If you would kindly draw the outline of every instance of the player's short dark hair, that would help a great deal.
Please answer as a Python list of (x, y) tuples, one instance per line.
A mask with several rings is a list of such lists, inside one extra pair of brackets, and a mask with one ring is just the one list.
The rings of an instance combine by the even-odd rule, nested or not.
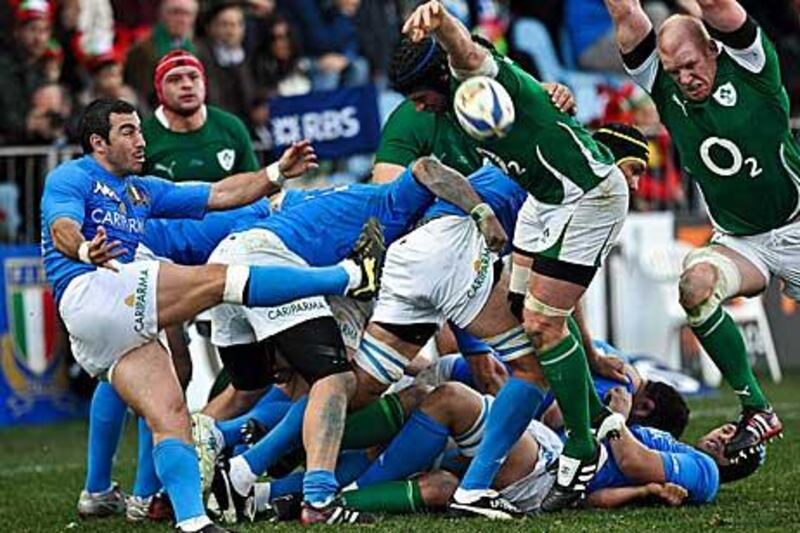
[(404, 35), (395, 46), (390, 64), (388, 75), (392, 88), (398, 92), (406, 96), (416, 91), (428, 89), (444, 94), (448, 94), (450, 74), (447, 55), (443, 48), (431, 37), (427, 37), (416, 43)]
[(719, 465), (720, 483), (727, 483), (737, 481), (752, 475), (764, 462), (766, 457), (766, 447), (762, 444), (757, 447), (756, 452), (748, 454), (745, 458), (739, 458), (735, 464), (733, 463), (726, 465)]
[(633, 417), (632, 423), (653, 427), (667, 432), (677, 439), (682, 435), (688, 423), (690, 410), (684, 398), (674, 387), (665, 383), (656, 381), (648, 381), (644, 387), (644, 395), (654, 403), (654, 409), (645, 417)]
[(101, 136), (104, 140), (109, 141), (109, 134), (111, 126), (110, 119), (110, 114), (131, 114), (136, 112), (136, 108), (132, 105), (122, 100), (114, 99), (99, 99), (90, 103), (84, 111), (79, 122), (79, 135), (84, 154), (89, 154), (93, 152), (93, 148), (90, 142), (90, 138), (94, 134)]

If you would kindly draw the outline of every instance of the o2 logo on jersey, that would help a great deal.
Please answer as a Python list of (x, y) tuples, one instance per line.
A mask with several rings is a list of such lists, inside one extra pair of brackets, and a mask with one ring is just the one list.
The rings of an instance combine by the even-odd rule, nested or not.
[(495, 153), (480, 147), (475, 147), (476, 151), (483, 157), (483, 164), (485, 165), (489, 163), (494, 165), (501, 169), (504, 173), (510, 176), (520, 176), (526, 172), (527, 168), (524, 167), (516, 161), (512, 160), (507, 162)]
[[(717, 175), (723, 177), (730, 177), (739, 173), (743, 166), (748, 167), (748, 173), (750, 178), (755, 178), (763, 172), (763, 168), (759, 166), (758, 162), (755, 157), (744, 158), (744, 157), (736, 143), (728, 139), (713, 136), (705, 139), (701, 144), (699, 149), (700, 157), (707, 168)], [(718, 152), (721, 151), (727, 152), (727, 163), (717, 162), (712, 159), (711, 154), (712, 149)], [(718, 162), (720, 158), (716, 158)]]

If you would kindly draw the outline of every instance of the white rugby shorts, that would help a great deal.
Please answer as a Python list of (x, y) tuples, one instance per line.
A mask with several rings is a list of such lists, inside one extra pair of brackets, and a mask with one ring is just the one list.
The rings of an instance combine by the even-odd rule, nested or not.
[(483, 236), (472, 218), (460, 216), (446, 216), (430, 221), (392, 244), (387, 251), (380, 291), (371, 320), (393, 324), (434, 323), (441, 325), (447, 318), (463, 329), (472, 322), (485, 305), (492, 290), (494, 278), (493, 265), (497, 257), (487, 247)]
[(519, 213), (515, 230), (513, 243), (515, 248), (533, 254), (540, 254), (553, 259), (585, 266), (600, 266), (618, 237), (628, 209), (629, 196), (627, 183), (622, 172), (614, 171), (601, 183), (572, 202), (558, 205), (546, 204), (529, 195)]
[(550, 464), (557, 460), (563, 448), (562, 442), (552, 430), (540, 422), (533, 420), (525, 431), (536, 440), (539, 446), (538, 458), (533, 470), (524, 477), (501, 490), (500, 494), (524, 512), (531, 512), (539, 510), (542, 501), (555, 481), (555, 472), (549, 472), (547, 468)]
[[(241, 344), (248, 344), (260, 341), (311, 319), (333, 315), (325, 297), (317, 296), (293, 301), (276, 307), (249, 308), (241, 305), (231, 304), (220, 304), (211, 310), (212, 333), (211, 340), (214, 345), (224, 347)], [(265, 229), (253, 229), (230, 235), (219, 244), (209, 258), (208, 263), (236, 264), (265, 266), (272, 265), (309, 266), (302, 258), (289, 249), (277, 235)]]
[(711, 243), (727, 247), (735, 251), (743, 256), (757, 267), (764, 277), (765, 282), (769, 282), (771, 274), (781, 278), (784, 282), (784, 293), (795, 300), (800, 302), (800, 220), (761, 234), (749, 236), (734, 236), (717, 232), (712, 236)]
[(59, 312), (69, 332), (72, 350), (77, 362), (92, 376), (98, 376), (105, 373), (126, 353), (158, 337), (157, 306), (157, 285), (159, 261), (135, 261), (127, 264), (119, 264), (119, 273), (103, 268), (84, 274), (72, 280), (63, 294), (59, 306)]

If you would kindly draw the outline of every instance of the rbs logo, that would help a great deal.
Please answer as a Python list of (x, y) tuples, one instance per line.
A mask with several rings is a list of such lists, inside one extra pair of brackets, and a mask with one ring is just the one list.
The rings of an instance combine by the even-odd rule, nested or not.
[(275, 145), (287, 145), (305, 138), (309, 138), (312, 142), (329, 141), (354, 137), (359, 134), (361, 127), (357, 115), (357, 110), (355, 106), (348, 106), (337, 109), (276, 117), (271, 121)]

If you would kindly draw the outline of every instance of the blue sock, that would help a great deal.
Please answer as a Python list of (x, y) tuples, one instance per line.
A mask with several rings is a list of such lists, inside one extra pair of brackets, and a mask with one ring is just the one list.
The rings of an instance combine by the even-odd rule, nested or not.
[(283, 402), (268, 402), (262, 403), (261, 401), (249, 411), (243, 415), (229, 420), (220, 421), (216, 422), (217, 428), (222, 432), (226, 448), (234, 447), (241, 442), (242, 435), (241, 430), (250, 418), (254, 418), (270, 430), (281, 421), (293, 404), (289, 401)]
[(505, 457), (530, 423), (532, 416), (543, 397), (543, 391), (537, 386), (512, 376), (500, 391), (489, 411), (484, 436), (460, 486), (464, 489), (489, 489)]
[(285, 495), (302, 493), (304, 472), (297, 471), (299, 472), (294, 472), (283, 478), (270, 481), (270, 493), (269, 497), (270, 501)]
[(139, 417), (138, 422), (138, 453), (136, 475), (133, 490), (133, 495), (140, 497), (148, 497), (154, 495), (161, 487), (161, 483), (156, 472), (155, 463), (153, 455), (153, 439), (152, 434), (143, 417)]
[(153, 452), (157, 473), (164, 486), (172, 504), (175, 516), (175, 522), (179, 523), (192, 518), (205, 516), (205, 510), (202, 500), (200, 475), (197, 454), (192, 446), (174, 438), (167, 438), (155, 445)]
[(284, 266), (250, 266), (250, 273), (246, 297), (243, 304), (252, 307), (271, 307), (302, 298), (319, 295), (343, 295), (348, 287), (349, 277), (343, 266), (319, 267), (311, 268)]
[(306, 472), (303, 481), (303, 489), (304, 501), (311, 504), (322, 505), (327, 504), (330, 500), (334, 498), (338, 490), (339, 486), (333, 472), (326, 470), (312, 470)]
[(242, 455), (253, 473), (257, 475), (263, 474), (281, 458), (301, 444), (303, 419), (308, 397), (305, 396), (292, 405), (284, 418), (262, 439)]
[(88, 444), (86, 490), (95, 493), (108, 490), (112, 485), (111, 472), (114, 458), (122, 432), (127, 410), (127, 406), (108, 382), (99, 382), (95, 390), (91, 401)]
[(366, 450), (348, 450), (341, 453), (338, 458), (335, 472), (335, 476), (340, 486), (346, 486), (353, 482), (360, 476), (370, 467), (371, 461), (368, 456)]
[(445, 448), (449, 433), (447, 428), (420, 411), (416, 410), (379, 458), (373, 462), (369, 469), (357, 479), (357, 483), (360, 488), (388, 481), (402, 480), (415, 473), (426, 470), (432, 465), (436, 458)]

